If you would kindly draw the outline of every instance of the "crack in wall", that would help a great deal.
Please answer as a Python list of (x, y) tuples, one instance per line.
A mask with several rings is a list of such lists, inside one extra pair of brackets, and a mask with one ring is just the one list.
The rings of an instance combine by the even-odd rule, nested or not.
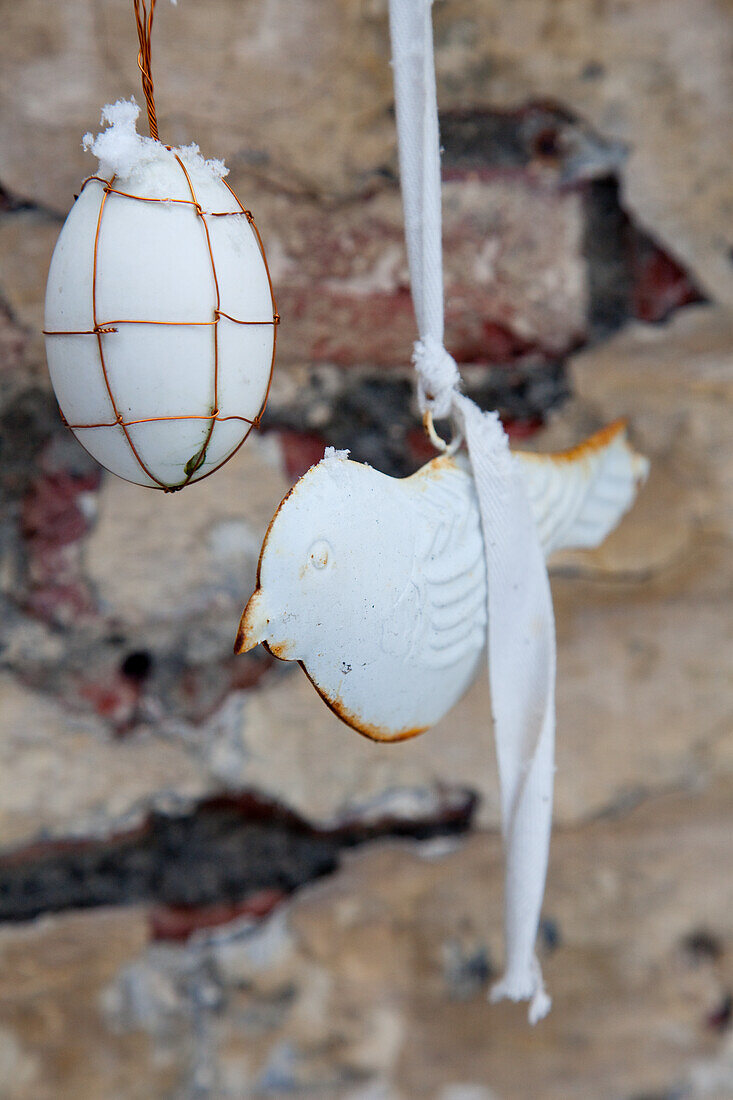
[(198, 925), (197, 909), (219, 905), (221, 920), (231, 919), (232, 907), (251, 897), (265, 894), (276, 901), (315, 879), (336, 872), (345, 850), (389, 838), (427, 839), (460, 835), (470, 828), (477, 802), (474, 793), (453, 788), (428, 812), (411, 821), (386, 810), (382, 816), (346, 819), (330, 828), (317, 828), (286, 807), (254, 792), (224, 794), (201, 801), (184, 815), (151, 814), (139, 828), (110, 838), (50, 841), (22, 848), (0, 857), (0, 922), (27, 921), (45, 913), (147, 902), (179, 910), (171, 919), (158, 921), (160, 938), (185, 938), (186, 928)]

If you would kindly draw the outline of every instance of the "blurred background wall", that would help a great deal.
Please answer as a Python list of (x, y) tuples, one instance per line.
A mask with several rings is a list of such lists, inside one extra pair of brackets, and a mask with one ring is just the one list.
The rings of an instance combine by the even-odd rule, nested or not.
[(153, 59), (161, 137), (227, 159), (232, 185), (257, 218), (270, 260), (282, 320), (274, 387), (262, 430), (217, 477), (169, 497), (104, 476), (61, 425), (49, 386), (40, 331), (45, 278), (53, 245), (80, 181), (97, 167), (79, 143), (107, 101), (139, 92), (132, 5), (126, 0), (0, 0), (0, 1075), (1, 1100), (311, 1097), (339, 1100), (724, 1100), (733, 1096), (733, 682), (732, 669), (733, 407), (733, 4), (728, 0), (436, 0), (434, 11), (443, 145), (447, 337), (474, 397), (501, 411), (518, 446), (564, 447), (614, 417), (629, 416), (634, 442), (652, 458), (652, 475), (633, 513), (600, 551), (558, 560), (553, 575), (559, 638), (557, 820), (540, 946), (555, 1011), (531, 1032), (523, 1008), (487, 1005), (486, 990), (501, 961), (501, 857), (485, 677), (439, 728), (408, 744), (381, 747), (363, 741), (326, 711), (297, 667), (230, 651), (266, 524), (288, 486), (332, 443), (392, 474), (406, 474), (429, 456), (412, 404), (409, 356), (414, 333), (401, 228), (385, 0), (187, 0), (158, 6)]

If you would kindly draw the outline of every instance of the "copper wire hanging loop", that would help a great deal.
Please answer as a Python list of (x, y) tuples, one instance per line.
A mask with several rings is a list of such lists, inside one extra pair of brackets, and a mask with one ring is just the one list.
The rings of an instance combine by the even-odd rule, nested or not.
[(150, 137), (158, 141), (158, 131), (154, 95), (154, 87), (152, 75), (151, 50), (151, 40), (155, 5), (157, 0), (150, 0), (150, 9), (148, 13), (146, 0), (133, 0), (140, 48), (138, 55), (138, 66), (141, 72), (143, 92), (146, 100)]
[(455, 424), (453, 437), (450, 442), (446, 442), (437, 432), (434, 425), (433, 416), (431, 410), (426, 410), (423, 415), (423, 426), (431, 442), (436, 449), (449, 456), (453, 455), (460, 447), (463, 442), (463, 433)]

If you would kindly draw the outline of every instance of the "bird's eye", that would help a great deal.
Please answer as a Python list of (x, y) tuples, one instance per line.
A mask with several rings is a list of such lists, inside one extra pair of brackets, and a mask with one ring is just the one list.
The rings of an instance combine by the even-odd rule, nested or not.
[(309, 562), (315, 569), (322, 570), (328, 565), (330, 552), (330, 547), (327, 541), (323, 540), (319, 540), (312, 545), (309, 554)]

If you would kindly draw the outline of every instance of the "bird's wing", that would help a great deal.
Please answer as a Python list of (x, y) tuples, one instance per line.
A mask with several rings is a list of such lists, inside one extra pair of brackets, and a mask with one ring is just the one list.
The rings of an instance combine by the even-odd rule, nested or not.
[(538, 454), (514, 452), (523, 479), (546, 556), (560, 549), (597, 547), (632, 505), (638, 488), (648, 474), (648, 460), (635, 452), (628, 441), (624, 423), (619, 421), (602, 430), (571, 450), (560, 454)]
[(416, 490), (412, 495), (413, 505), (419, 512), (412, 576), (409, 587), (411, 608), (418, 604), (420, 609), (420, 626), (412, 633), (412, 655), (421, 665), (436, 669), (449, 667), (480, 651), (485, 643), (487, 600), (485, 562), (479, 516), (472, 479), (457, 463), (443, 459), (438, 476), (432, 476), (430, 464), (415, 476)]

